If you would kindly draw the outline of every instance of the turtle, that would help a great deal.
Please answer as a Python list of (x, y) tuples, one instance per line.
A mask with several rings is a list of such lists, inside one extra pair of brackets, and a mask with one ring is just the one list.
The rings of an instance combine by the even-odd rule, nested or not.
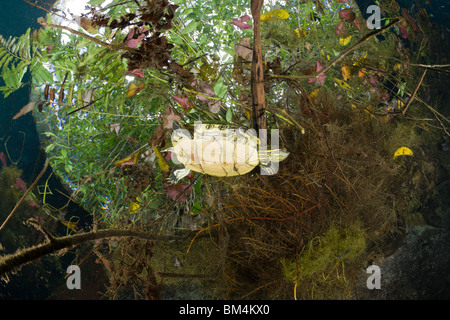
[(290, 153), (285, 149), (264, 150), (260, 147), (260, 141), (256, 134), (255, 130), (236, 125), (221, 125), (197, 123), (194, 127), (194, 137), (186, 130), (174, 125), (174, 131), (172, 135), (172, 147), (165, 150), (172, 152), (172, 159), (174, 163), (178, 164), (172, 171), (168, 179), (169, 182), (176, 183), (192, 171), (213, 176), (222, 177), (229, 177), (243, 175), (252, 171), (255, 167), (259, 165), (265, 174), (272, 174), (276, 173), (278, 162), (285, 160)]

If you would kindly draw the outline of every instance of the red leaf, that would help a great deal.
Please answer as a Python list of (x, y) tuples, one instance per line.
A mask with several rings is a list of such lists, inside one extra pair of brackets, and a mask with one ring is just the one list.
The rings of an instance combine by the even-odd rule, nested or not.
[(138, 44), (142, 42), (142, 41), (145, 37), (146, 36), (144, 32), (147, 30), (145, 27), (141, 27), (140, 31), (137, 31), (142, 33), (140, 34), (139, 34), (137, 38), (133, 38), (135, 35), (135, 29), (131, 30), (130, 31), (127, 36), (126, 42), (126, 46), (130, 47), (131, 48), (137, 48)]
[[(322, 84), (323, 84), (324, 80), (326, 77), (325, 73), (321, 73), (315, 78), (310, 78), (308, 81), (308, 83), (314, 83), (317, 79), (317, 83)], [(323, 66), (319, 60), (317, 61), (316, 72), (321, 70), (322, 68), (323, 70)]]
[(29, 205), (32, 207), (34, 207), (38, 208), (39, 206), (37, 203), (30, 199), (28, 199)]
[(135, 69), (131, 71), (128, 72), (128, 74), (131, 74), (139, 78), (144, 78), (145, 76), (146, 75), (142, 72), (142, 68), (138, 68), (140, 69)]
[(407, 39), (409, 35), (406, 29), (407, 28), (402, 25), (403, 24), (398, 24), (399, 29), (401, 37), (405, 39)]
[(250, 16), (246, 15), (242, 16), (244, 17), (234, 19), (231, 23), (232, 24), (240, 28), (241, 29), (251, 29), (252, 27), (252, 26), (244, 22), (250, 19)]
[(192, 189), (189, 184), (180, 184), (174, 185), (164, 182), (164, 186), (169, 196), (172, 200), (181, 201), (185, 201), (189, 198), (188, 194), (192, 193)]
[(15, 179), (15, 183), (17, 187), (17, 188), (23, 192), (26, 192), (27, 190), (26, 184), (25, 183), (22, 179), (18, 178)]
[(344, 9), (339, 12), (339, 18), (346, 21), (347, 22), (352, 22), (355, 18), (356, 16), (352, 9), (346, 8), (348, 9)]
[(338, 35), (344, 33), (344, 23), (341, 21), (336, 27), (336, 35)]
[(252, 61), (253, 50), (250, 48), (252, 48), (251, 39), (249, 38), (242, 38), (236, 48), (235, 53), (238, 56), (236, 57), (241, 57), (246, 61)]
[(0, 160), (3, 166), (5, 167), (7, 166), (6, 157), (4, 153), (2, 152), (0, 152)]
[(110, 132), (115, 131), (117, 135), (118, 135), (118, 134), (120, 130), (120, 123), (113, 123), (111, 124), (110, 125)]
[(165, 110), (161, 116), (162, 121), (162, 125), (164, 129), (169, 129), (170, 131), (173, 127), (173, 121), (178, 121), (181, 117), (176, 113), (173, 110), (169, 105)]
[(363, 31), (364, 22), (357, 18), (353, 21), (353, 25), (357, 28), (360, 33), (364, 32)]
[(189, 109), (190, 107), (189, 103), (189, 99), (186, 97), (182, 98), (174, 95), (173, 97), (176, 102), (185, 110)]
[(164, 136), (163, 137), (164, 132), (163, 128), (161, 125), (157, 127), (152, 137), (148, 142), (149, 147), (152, 148), (157, 145), (162, 141)]

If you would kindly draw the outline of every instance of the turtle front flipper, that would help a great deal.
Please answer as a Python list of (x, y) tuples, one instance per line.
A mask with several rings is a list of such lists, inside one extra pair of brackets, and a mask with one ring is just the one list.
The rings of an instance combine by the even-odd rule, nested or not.
[(175, 167), (167, 179), (168, 182), (172, 184), (175, 184), (180, 180), (185, 177), (189, 174), (191, 170), (183, 166), (179, 166), (181, 167)]

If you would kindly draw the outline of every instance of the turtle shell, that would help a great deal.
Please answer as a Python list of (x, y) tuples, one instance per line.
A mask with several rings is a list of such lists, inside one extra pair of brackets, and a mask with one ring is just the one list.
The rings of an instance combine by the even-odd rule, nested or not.
[(238, 134), (234, 132), (230, 135), (227, 130), (218, 130), (217, 127), (210, 130), (205, 130), (194, 136), (194, 138), (187, 138), (181, 139), (174, 143), (173, 149), (178, 161), (190, 170), (214, 176), (222, 177), (242, 175), (249, 172), (259, 164), (259, 158), (256, 140), (250, 135), (246, 135)]

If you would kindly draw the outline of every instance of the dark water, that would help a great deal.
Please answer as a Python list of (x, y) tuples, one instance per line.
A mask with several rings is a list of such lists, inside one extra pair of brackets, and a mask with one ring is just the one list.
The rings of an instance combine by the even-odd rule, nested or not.
[[(24, 106), (29, 102), (30, 92), (30, 87), (26, 86), (5, 98), (0, 97), (0, 152), (10, 155), (7, 159), (7, 165), (14, 164), (23, 171), (22, 178), (28, 186), (32, 183), (43, 167), (45, 156), (41, 149), (34, 119), (30, 113), (15, 120), (11, 118)], [(55, 259), (42, 259), (38, 263), (23, 267), (19, 274), (10, 276), (11, 282), (6, 284), (0, 280), (0, 299), (47, 299), (58, 286), (65, 284), (66, 268), (75, 257), (70, 253), (61, 258), (61, 263), (55, 264)], [(29, 5), (21, 0), (2, 0), (0, 8), (0, 34), (6, 39), (10, 36), (21, 36), (28, 28), (39, 29), (40, 25), (36, 22), (38, 17), (45, 17), (46, 12), (36, 7)], [(84, 221), (85, 212), (72, 203), (67, 208), (66, 219), (73, 215), (82, 217), (81, 223), (84, 227), (91, 221)], [(55, 192), (46, 201), (55, 208), (59, 208), (66, 204), (67, 199)], [(64, 190), (64, 186), (53, 175), (49, 180), (49, 185), (52, 190)], [(47, 9), (51, 8), (56, 0), (47, 1), (36, 1), (38, 5)], [(38, 184), (43, 184), (52, 172), (49, 167)], [(65, 231), (56, 229), (55, 233), (64, 235)], [(5, 216), (9, 213), (0, 212), (0, 216)]]

